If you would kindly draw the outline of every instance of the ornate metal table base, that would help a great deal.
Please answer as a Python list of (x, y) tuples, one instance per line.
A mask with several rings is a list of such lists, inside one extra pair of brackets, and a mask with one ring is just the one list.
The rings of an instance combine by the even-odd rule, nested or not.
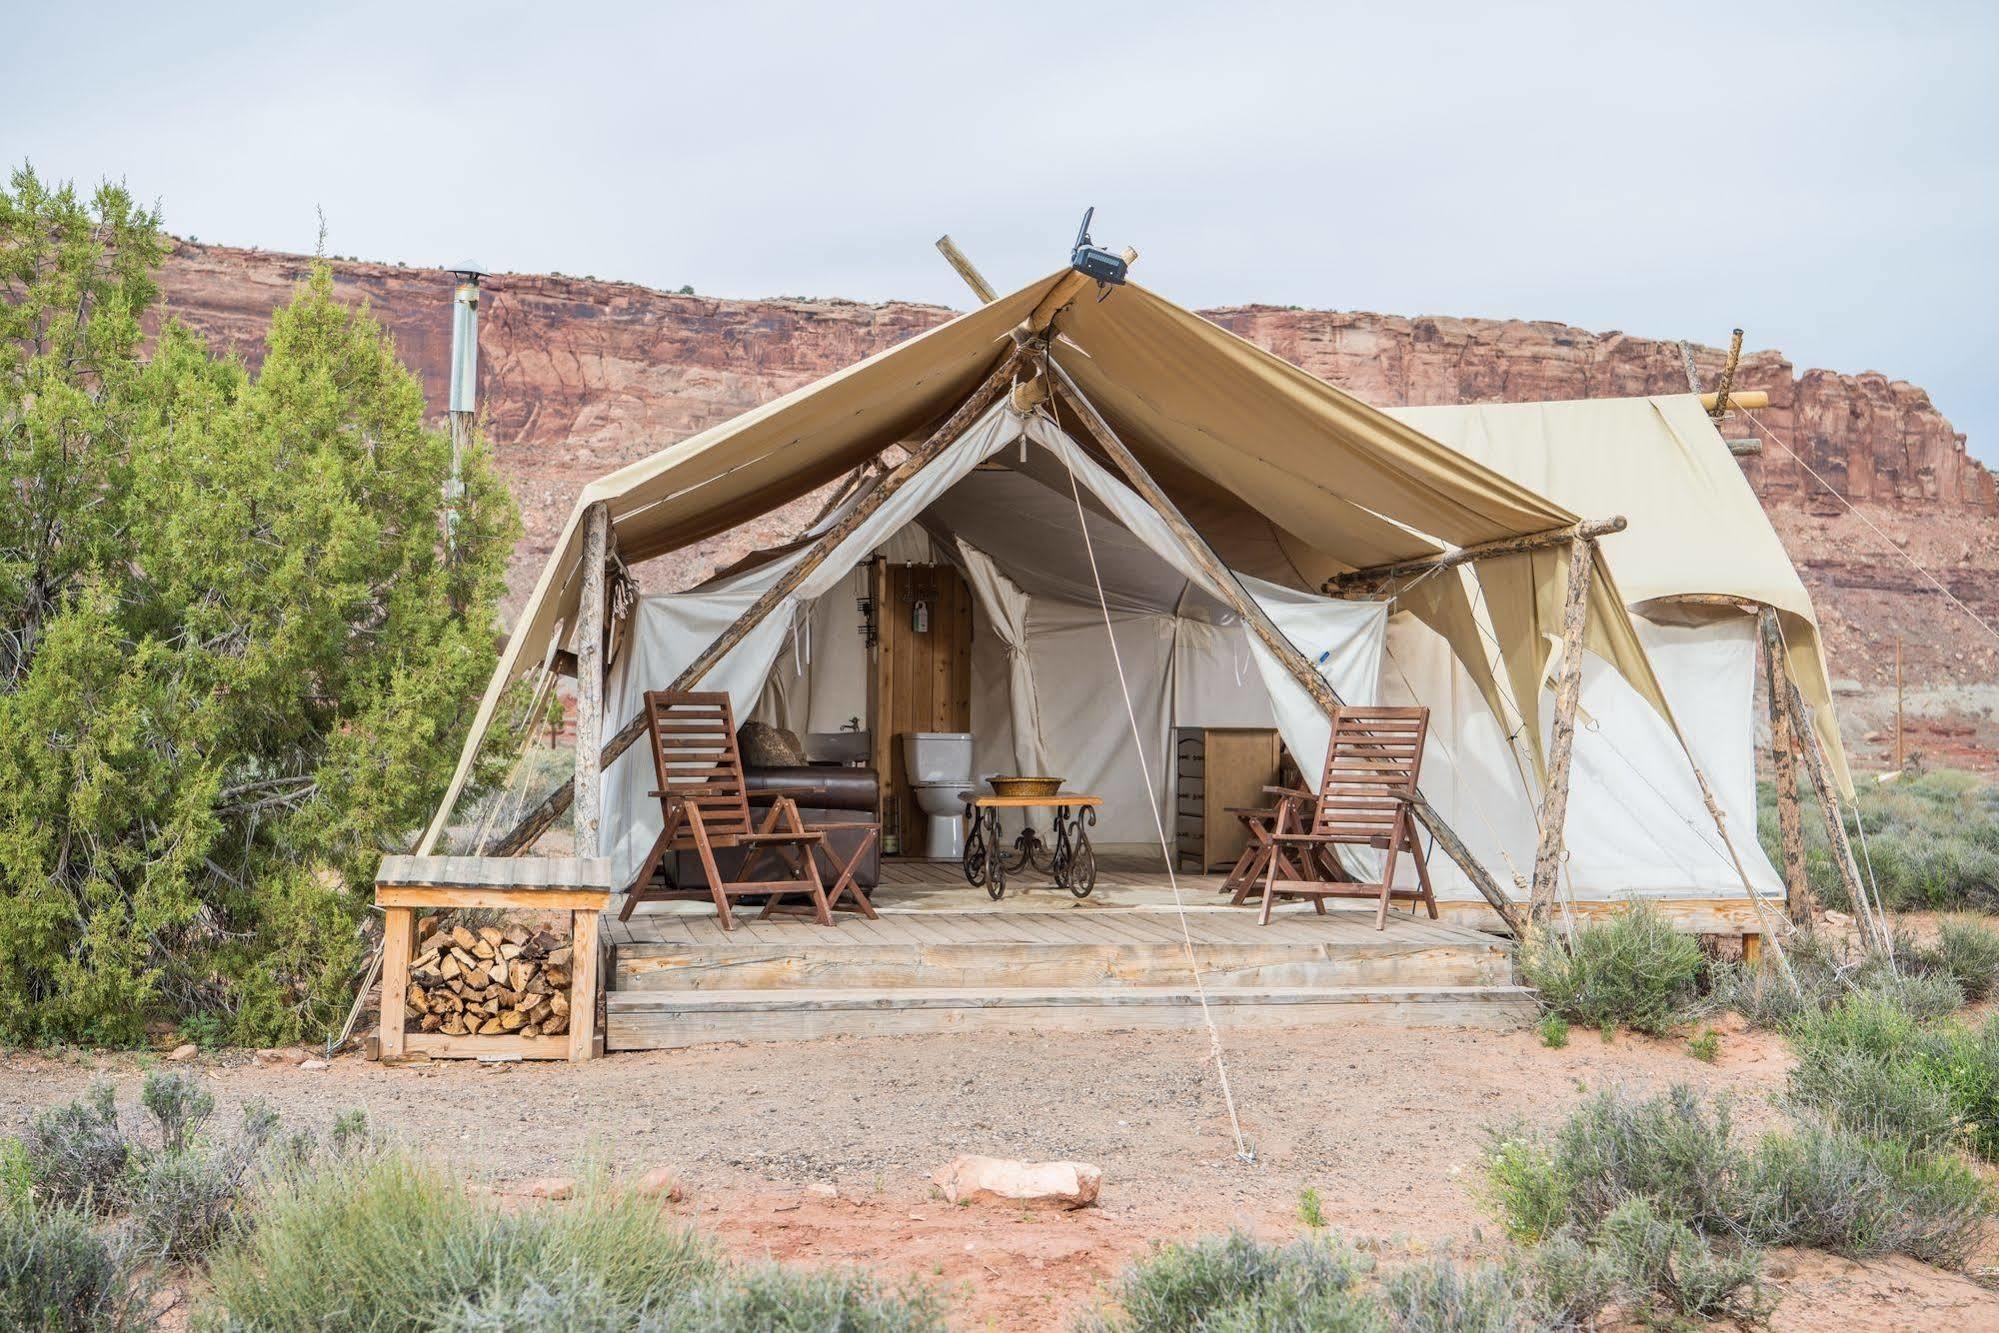
[(1095, 805), (1053, 805), (1054, 841), (1052, 847), (1030, 826), (1023, 826), (1008, 853), (997, 809), (968, 804), (968, 828), (962, 865), (967, 882), (974, 887), (984, 887), (994, 901), (1004, 897), (1008, 878), (1031, 868), (1081, 900), (1095, 888), (1096, 867), (1088, 830), (1096, 823)]

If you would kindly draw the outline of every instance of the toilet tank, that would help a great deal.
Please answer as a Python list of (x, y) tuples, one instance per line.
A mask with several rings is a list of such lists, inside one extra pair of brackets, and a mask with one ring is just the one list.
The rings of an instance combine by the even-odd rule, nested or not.
[(912, 784), (969, 782), (972, 775), (972, 735), (968, 733), (919, 733), (903, 733), (902, 740), (907, 779)]

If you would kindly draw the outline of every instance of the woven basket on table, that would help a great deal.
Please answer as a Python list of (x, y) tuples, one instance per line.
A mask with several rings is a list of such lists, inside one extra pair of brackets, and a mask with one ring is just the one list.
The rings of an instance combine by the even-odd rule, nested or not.
[(1058, 777), (1026, 776), (993, 776), (986, 779), (997, 797), (1046, 797), (1056, 795), (1061, 789), (1063, 779)]

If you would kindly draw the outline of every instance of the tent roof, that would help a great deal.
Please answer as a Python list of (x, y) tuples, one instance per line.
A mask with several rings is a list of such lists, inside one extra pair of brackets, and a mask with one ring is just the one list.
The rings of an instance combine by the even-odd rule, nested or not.
[[(1307, 588), (1337, 570), (1429, 555), (1441, 548), (1561, 527), (1577, 520), (1568, 510), (1143, 288), (1129, 283), (1099, 302), (1087, 293), (1062, 312), (1053, 354), (1158, 479), (1233, 567)], [(1011, 333), (1062, 280), (1060, 271), (881, 353), (614, 472), (585, 487), (515, 631), (524, 652), (509, 652), (508, 674), (525, 669), (574, 607), (582, 512), (597, 500), (608, 503), (619, 552), (631, 563), (692, 544), (795, 499), (895, 444), (923, 436), (949, 413), (1008, 353)], [(1280, 551), (1289, 568), (1272, 570), (1272, 550)]]
[[(1307, 589), (1332, 571), (1436, 553), (1442, 543), (1462, 545), (1565, 527), (1578, 517), (1551, 500), (1135, 284), (1126, 284), (1099, 301), (1087, 290), (1060, 311), (1051, 356), (1077, 381), (1137, 457), (1179, 501), (1222, 559), (1238, 570)], [(607, 504), (619, 553), (631, 563), (689, 545), (793, 500), (897, 443), (923, 436), (962, 402), (1013, 346), (1009, 334), (1064, 282), (1064, 269), (843, 370), (621, 469), (585, 487), (516, 625), (467, 741), (468, 760), (508, 682), (542, 662), (575, 614), (583, 513), (598, 501)], [(1616, 598), (1607, 598), (1616, 621), (1593, 639), (1663, 711), (1663, 696)], [(469, 767), (462, 761), (447, 807)]]
[(1509, 478), (1581, 513), (1595, 516), (1624, 515), (1630, 528), (1602, 547), (1621, 589), (1632, 605), (1693, 594), (1721, 594), (1773, 606), (1782, 618), (1793, 677), (1820, 719), (1820, 738), (1844, 783), (1845, 766), (1813, 603), (1767, 514), (1697, 395), (1689, 394), (1526, 403), (1390, 408), (1388, 414)]

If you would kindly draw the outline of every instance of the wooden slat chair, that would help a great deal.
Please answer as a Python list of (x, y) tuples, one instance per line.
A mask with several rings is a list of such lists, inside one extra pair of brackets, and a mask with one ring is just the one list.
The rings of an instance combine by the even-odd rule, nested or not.
[[(1239, 820), (1245, 832), (1245, 845), (1237, 860), (1224, 877), (1217, 892), (1232, 895), (1231, 906), (1242, 906), (1249, 895), (1258, 891), (1273, 856), (1283, 859), (1277, 871), (1287, 878), (1302, 878), (1290, 854), (1277, 848), (1272, 839), (1278, 828), (1282, 805), (1298, 800), (1308, 808), (1317, 800), (1314, 793), (1283, 788), (1265, 788), (1274, 798), (1273, 803), (1263, 807), (1226, 807), (1226, 812)], [(1294, 816), (1293, 823), (1302, 827), (1303, 820)]]
[[(773, 803), (760, 827), (752, 819), (732, 708), (727, 693), (648, 691), (643, 697), (658, 787), (651, 794), (662, 802), (663, 828), (626, 895), (619, 920), (627, 920), (640, 901), (712, 897), (725, 931), (735, 927), (730, 898), (768, 895), (759, 920), (780, 912), (810, 912), (819, 925), (833, 924), (815, 854), (824, 834), (805, 829), (791, 792), (763, 792)], [(666, 878), (672, 854), (687, 849), (697, 854), (709, 886), (706, 890), (678, 888)], [(720, 847), (748, 850), (736, 880), (724, 880), (713, 853)], [(779, 858), (793, 878), (753, 880), (748, 877), (766, 852)], [(809, 906), (779, 906), (783, 897), (797, 893), (808, 897)]]
[[(1279, 801), (1277, 829), (1270, 835), (1274, 853), (1265, 861), (1261, 922), (1267, 924), (1278, 897), (1307, 897), (1322, 911), (1325, 897), (1377, 898), (1377, 929), (1384, 929), (1391, 899), (1425, 903), (1432, 919), (1439, 917), (1413, 810), (1429, 715), (1428, 708), (1353, 707), (1339, 709), (1332, 718), (1332, 735), (1316, 805), (1304, 821), (1297, 801)], [(1338, 846), (1370, 847), (1385, 852), (1380, 883), (1364, 885), (1331, 874)], [(1404, 851), (1415, 858), (1420, 889), (1394, 888), (1395, 862)], [(1278, 878), (1285, 851), (1293, 852), (1301, 875)]]

